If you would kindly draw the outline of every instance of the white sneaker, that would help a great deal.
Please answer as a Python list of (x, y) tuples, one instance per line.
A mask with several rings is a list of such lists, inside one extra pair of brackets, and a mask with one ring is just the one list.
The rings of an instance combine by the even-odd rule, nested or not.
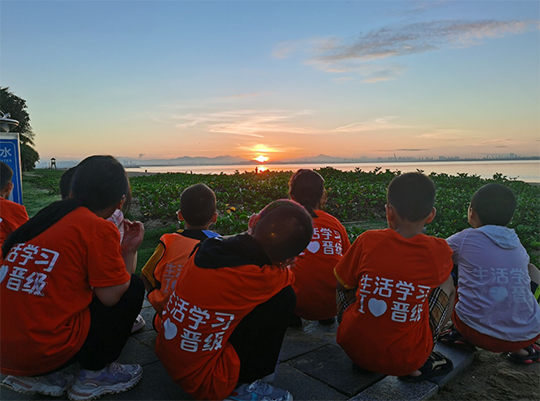
[(223, 401), (292, 401), (293, 399), (292, 395), (286, 390), (269, 385), (261, 380), (258, 380), (250, 384), (242, 384), (235, 389), (231, 395)]
[(139, 314), (136, 319), (134, 323), (132, 328), (131, 333), (134, 333), (142, 329), (146, 324), (146, 323), (143, 317)]
[(81, 369), (77, 375), (74, 383), (68, 391), (68, 397), (72, 400), (90, 400), (99, 397), (104, 394), (111, 394), (124, 392), (132, 388), (139, 382), (142, 377), (142, 367), (139, 365), (123, 365), (113, 362), (100, 371), (96, 371)]
[(61, 396), (71, 386), (74, 381), (74, 375), (60, 371), (48, 375), (31, 377), (17, 376), (8, 376), (3, 380), (2, 384), (6, 387), (21, 393), (35, 393), (52, 396)]

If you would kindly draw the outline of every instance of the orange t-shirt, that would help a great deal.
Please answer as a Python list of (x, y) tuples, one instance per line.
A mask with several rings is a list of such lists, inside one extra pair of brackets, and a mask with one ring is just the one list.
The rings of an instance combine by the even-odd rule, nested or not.
[(24, 206), (0, 197), (0, 247), (2, 246), (8, 236), (20, 226), (28, 221), (28, 215)]
[(231, 334), (242, 319), (258, 305), (267, 301), (285, 287), (291, 284), (294, 278), (289, 270), (273, 266), (242, 265), (236, 267), (202, 268), (195, 265), (196, 254), (188, 260), (184, 267), (162, 316), (163, 328), (158, 334), (156, 342), (156, 353), (171, 377), (185, 391), (197, 399), (223, 399), (231, 394), (237, 384), (240, 366), (240, 361), (233, 346), (228, 341)]
[(319, 320), (330, 319), (336, 315), (336, 279), (334, 275), (334, 268), (351, 245), (346, 231), (342, 224), (334, 217), (324, 211), (315, 210), (317, 217), (313, 219), (314, 233), (310, 243), (304, 251), (298, 256), (294, 265), (291, 269), (296, 277), (293, 287), (297, 297), (295, 313), (299, 317), (310, 320)]
[(356, 300), (343, 314), (343, 319), (337, 331), (337, 342), (357, 365), (365, 369), (383, 374), (399, 376), (410, 374), (424, 364), (433, 348), (432, 334), (429, 323), (429, 311), (428, 296), (431, 290), (445, 282), (449, 276), (453, 267), (452, 252), (445, 240), (420, 234), (408, 239), (391, 229), (366, 231), (354, 243), (335, 269), (336, 276), (342, 285), (351, 289), (357, 287)]
[(194, 249), (200, 242), (210, 237), (218, 236), (219, 235), (207, 230), (180, 230), (175, 233), (165, 234), (160, 238), (160, 242), (151, 258), (146, 263), (141, 272), (155, 288), (148, 293), (148, 299), (156, 311), (153, 323), (157, 332), (161, 329), (161, 315), (175, 286), (179, 275)]
[(99, 217), (84, 207), (80, 207), (67, 215), (44, 232), (26, 243), (15, 244), (1, 264), (0, 273), (0, 302), (2, 307), (0, 317), (0, 347), (0, 371), (4, 374), (26, 376), (43, 374), (61, 366), (77, 353), (86, 339), (90, 325), (90, 313), (88, 307), (93, 298), (93, 287), (107, 287), (127, 283), (131, 278), (126, 270), (119, 242), (119, 232), (114, 224)]

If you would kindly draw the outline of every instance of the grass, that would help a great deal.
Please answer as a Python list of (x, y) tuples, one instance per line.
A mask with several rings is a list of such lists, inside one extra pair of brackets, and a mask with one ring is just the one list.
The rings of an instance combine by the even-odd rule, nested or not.
[[(32, 217), (40, 210), (51, 203), (57, 201), (61, 199), (60, 195), (52, 195), (49, 190), (39, 188), (29, 180), (23, 179), (23, 201), (27, 211), (29, 217)], [(26, 177), (26, 172), (22, 177)]]

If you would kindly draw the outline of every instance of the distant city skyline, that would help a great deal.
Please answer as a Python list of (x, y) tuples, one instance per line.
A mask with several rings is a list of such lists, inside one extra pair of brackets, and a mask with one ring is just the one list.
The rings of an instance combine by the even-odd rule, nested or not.
[(323, 153), (351, 159), (385, 157), (394, 154), (404, 158), (449, 157), (473, 158), (512, 153), (527, 157), (540, 155), (540, 2), (523, 1), (430, 1), (227, 2), (67, 1), (2, 1), (0, 5), (1, 84), (26, 100), (41, 162), (81, 159), (90, 154), (109, 154), (136, 159), (167, 159), (183, 155), (209, 157), (228, 155), (269, 161), (310, 157)]

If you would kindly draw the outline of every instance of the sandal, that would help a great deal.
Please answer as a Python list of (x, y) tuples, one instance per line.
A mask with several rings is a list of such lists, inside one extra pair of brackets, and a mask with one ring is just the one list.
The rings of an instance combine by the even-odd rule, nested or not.
[(477, 350), (476, 346), (464, 339), (464, 337), (455, 329), (449, 329), (442, 332), (439, 338), (440, 342), (446, 345), (459, 347), (468, 350), (473, 351)]
[(536, 344), (531, 345), (524, 348), (529, 354), (526, 356), (522, 356), (516, 353), (517, 352), (512, 352), (507, 354), (510, 359), (516, 362), (524, 363), (529, 364), (536, 362), (540, 362), (540, 347)]
[(436, 376), (446, 375), (448, 373), (453, 370), (453, 364), (451, 360), (447, 358), (439, 352), (433, 351), (430, 355), (427, 360), (424, 364), (419, 370), (422, 374), (418, 376), (414, 376), (408, 375), (399, 377), (401, 380), (409, 382), (419, 382), (424, 381)]

